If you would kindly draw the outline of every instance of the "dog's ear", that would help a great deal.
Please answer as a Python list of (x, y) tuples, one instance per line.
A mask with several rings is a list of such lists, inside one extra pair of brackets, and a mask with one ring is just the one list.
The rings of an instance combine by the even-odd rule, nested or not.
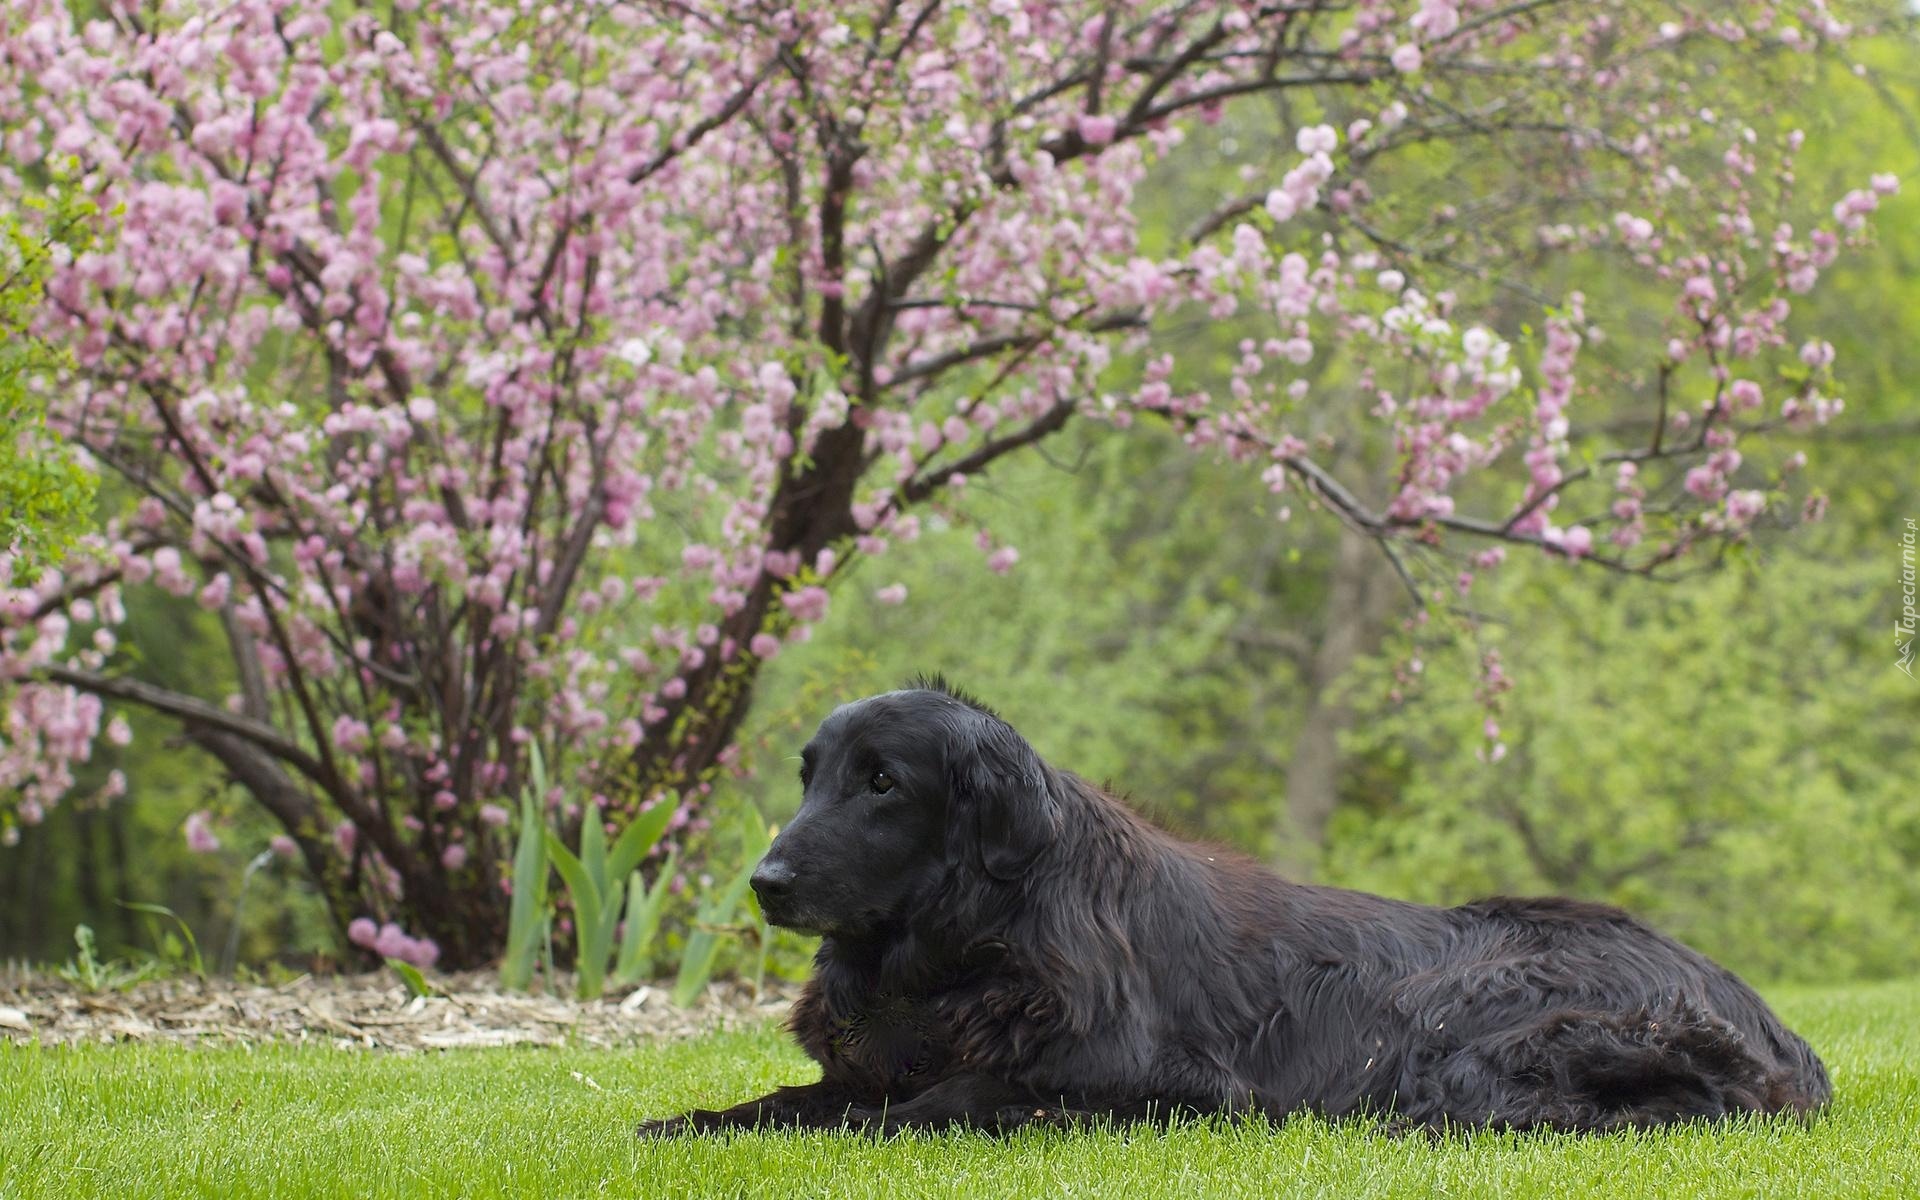
[(1048, 774), (1040, 757), (1010, 726), (991, 716), (977, 715), (952, 745), (950, 763), (952, 798), (948, 837), (950, 861), (969, 855), (992, 877), (1003, 881), (1018, 878), (1059, 834), (1060, 810), (1048, 784)]

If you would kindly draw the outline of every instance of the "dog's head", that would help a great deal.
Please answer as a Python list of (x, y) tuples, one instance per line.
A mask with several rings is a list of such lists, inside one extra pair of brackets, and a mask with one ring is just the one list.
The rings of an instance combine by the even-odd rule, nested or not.
[(1025, 739), (991, 711), (938, 681), (849, 703), (830, 714), (802, 752), (803, 805), (772, 845), (751, 880), (770, 923), (825, 934), (860, 936), (898, 925), (962, 872), (988, 882), (1016, 880), (1057, 837), (1060, 813), (1047, 767)]

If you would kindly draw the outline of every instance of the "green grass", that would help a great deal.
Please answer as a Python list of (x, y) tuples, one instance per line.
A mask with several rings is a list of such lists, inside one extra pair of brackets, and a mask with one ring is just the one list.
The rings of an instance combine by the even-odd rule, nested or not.
[(756, 1135), (641, 1143), (630, 1135), (637, 1119), (741, 1099), (776, 1083), (808, 1079), (808, 1066), (774, 1028), (622, 1051), (498, 1050), (398, 1056), (326, 1048), (0, 1047), (0, 1198), (47, 1196), (297, 1195), (739, 1197), (898, 1197), (1111, 1196), (1139, 1200), (1162, 1196), (1523, 1197), (1920, 1196), (1920, 987), (1910, 983), (1776, 993), (1783, 1016), (1811, 1037), (1835, 1073), (1838, 1101), (1811, 1129), (1772, 1122), (1606, 1137), (1484, 1135), (1440, 1145), (1312, 1119), (1079, 1132), (1027, 1131), (1003, 1142), (971, 1134), (875, 1140), (855, 1135)]

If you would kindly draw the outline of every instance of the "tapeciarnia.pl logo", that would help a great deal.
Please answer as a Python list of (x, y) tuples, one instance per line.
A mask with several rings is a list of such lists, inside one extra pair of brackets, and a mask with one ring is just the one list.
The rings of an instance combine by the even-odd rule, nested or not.
[(1903, 608), (1895, 623), (1896, 667), (1913, 679), (1916, 645), (1916, 621), (1920, 618), (1916, 612), (1916, 520), (1907, 518), (1902, 536), (1901, 574)]

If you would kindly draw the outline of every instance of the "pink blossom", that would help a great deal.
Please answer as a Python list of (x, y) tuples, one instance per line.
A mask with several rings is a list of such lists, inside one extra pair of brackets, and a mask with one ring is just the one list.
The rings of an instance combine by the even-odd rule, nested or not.
[(1649, 219), (1622, 212), (1617, 214), (1614, 219), (1615, 226), (1629, 243), (1645, 243), (1653, 237), (1654, 227)]
[(1709, 303), (1717, 300), (1717, 290), (1712, 279), (1705, 275), (1694, 275), (1687, 279), (1682, 293), (1689, 299)]
[(1736, 524), (1748, 524), (1766, 508), (1766, 496), (1757, 490), (1736, 490), (1726, 496), (1725, 511), (1728, 519)]
[(371, 730), (365, 721), (350, 716), (342, 715), (334, 721), (332, 729), (332, 741), (336, 747), (349, 751), (359, 751), (367, 748), (371, 740)]
[(1454, 0), (1422, 0), (1420, 8), (1408, 22), (1428, 40), (1435, 40), (1447, 37), (1459, 27), (1460, 22), (1458, 10)]
[(371, 948), (382, 957), (410, 960), (414, 950), (414, 942), (394, 922), (387, 922), (380, 927)]
[(997, 574), (1006, 574), (1019, 559), (1020, 555), (1016, 548), (1009, 546), (1002, 546), (991, 553), (988, 558), (987, 565), (990, 570)]
[(455, 843), (445, 847), (440, 856), (440, 861), (445, 868), (450, 871), (458, 871), (466, 865), (468, 858), (468, 852), (465, 846), (459, 843)]
[(902, 583), (897, 582), (877, 589), (874, 594), (876, 600), (882, 604), (891, 605), (899, 605), (906, 600), (908, 593), (907, 587)]
[(297, 844), (291, 837), (284, 835), (276, 835), (270, 839), (269, 846), (272, 851), (277, 857), (288, 860), (293, 860), (299, 858), (299, 848)]
[(1300, 128), (1296, 134), (1296, 147), (1303, 155), (1313, 155), (1319, 153), (1331, 153), (1338, 147), (1338, 134), (1331, 125), (1322, 124)]
[(197, 810), (189, 815), (186, 819), (184, 827), (185, 840), (189, 851), (198, 854), (210, 853), (220, 848), (221, 842), (212, 831), (210, 824), (210, 814), (205, 810)]
[(1104, 146), (1113, 141), (1117, 130), (1117, 120), (1109, 115), (1083, 114), (1078, 119), (1077, 128), (1082, 139), (1092, 146)]
[(1392, 66), (1398, 71), (1404, 74), (1409, 74), (1419, 71), (1424, 63), (1421, 49), (1413, 43), (1403, 43), (1393, 50), (1390, 57)]
[(1726, 491), (1726, 486), (1720, 475), (1710, 467), (1702, 465), (1689, 469), (1685, 474), (1683, 487), (1687, 492), (1703, 500), (1716, 500)]
[(363, 916), (352, 919), (347, 928), (348, 939), (352, 944), (365, 948), (373, 948), (379, 936), (379, 928), (372, 919)]
[(799, 621), (806, 623), (817, 622), (825, 617), (830, 597), (824, 588), (814, 585), (781, 594), (782, 605)]
[(512, 817), (508, 809), (498, 803), (485, 803), (479, 807), (478, 816), (482, 823), (491, 827), (498, 828), (506, 826)]
[(1832, 212), (1835, 220), (1847, 230), (1856, 232), (1864, 228), (1867, 216), (1878, 208), (1881, 196), (1879, 191), (1857, 189), (1849, 192), (1833, 206)]

